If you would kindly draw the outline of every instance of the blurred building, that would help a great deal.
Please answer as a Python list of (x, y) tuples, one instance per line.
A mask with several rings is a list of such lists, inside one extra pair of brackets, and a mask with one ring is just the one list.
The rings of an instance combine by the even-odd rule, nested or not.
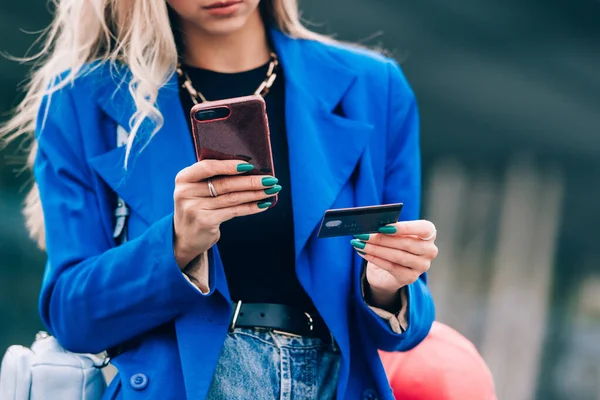
[[(440, 319), (463, 333), (477, 345), (494, 374), (500, 400), (600, 400), (600, 249), (596, 227), (600, 226), (600, 134), (600, 2), (591, 0), (507, 0), (499, 3), (487, 0), (438, 1), (358, 0), (302, 0), (301, 5), (313, 29), (390, 51), (401, 63), (417, 95), (421, 109), (424, 174), (424, 216), (437, 222), (440, 255), (429, 276)], [(28, 343), (40, 326), (36, 306), (44, 258), (27, 239), (19, 212), (26, 175), (15, 177), (9, 154), (5, 150), (0, 171), (0, 349), (17, 342)], [(33, 40), (19, 30), (40, 30), (49, 19), (43, 0), (26, 0), (0, 4), (0, 50), (21, 56)], [(16, 86), (28, 69), (0, 59), (0, 109), (3, 113), (15, 104)]]

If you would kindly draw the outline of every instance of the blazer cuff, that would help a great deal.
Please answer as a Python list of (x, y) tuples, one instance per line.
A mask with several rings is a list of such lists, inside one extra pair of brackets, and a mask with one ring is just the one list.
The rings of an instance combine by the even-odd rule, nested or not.
[(204, 252), (189, 263), (182, 271), (184, 277), (198, 289), (203, 295), (207, 295), (210, 293), (209, 276), (209, 267), (208, 252)]
[(407, 292), (405, 287), (400, 289), (401, 307), (398, 313), (394, 314), (388, 311), (367, 304), (372, 311), (381, 318), (387, 321), (391, 328), (393, 332), (399, 334), (405, 332), (408, 328), (407, 314), (408, 308)]
[(404, 332), (408, 329), (408, 321), (407, 317), (408, 311), (408, 304), (407, 287), (402, 287), (399, 291), (399, 310), (395, 313), (370, 305), (365, 294), (365, 290), (369, 284), (366, 278), (366, 269), (365, 267), (361, 281), (361, 291), (363, 299), (368, 306), (376, 315), (385, 320), (386, 320), (393, 332), (397, 334), (400, 334)]

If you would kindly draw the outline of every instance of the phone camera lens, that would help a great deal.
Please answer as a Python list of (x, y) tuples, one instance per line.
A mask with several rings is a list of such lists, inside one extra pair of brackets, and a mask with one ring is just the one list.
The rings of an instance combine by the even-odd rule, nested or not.
[(197, 111), (194, 116), (197, 121), (207, 121), (219, 119), (223, 118), (227, 118), (230, 114), (230, 110), (225, 107), (217, 107), (219, 108), (205, 110)]
[(196, 114), (196, 119), (200, 121), (202, 121), (209, 120), (214, 118), (216, 113), (212, 110), (206, 110), (202, 111), (198, 111)]

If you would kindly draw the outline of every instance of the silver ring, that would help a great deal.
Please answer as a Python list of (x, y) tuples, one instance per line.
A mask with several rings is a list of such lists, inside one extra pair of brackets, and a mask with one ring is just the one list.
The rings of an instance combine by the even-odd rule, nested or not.
[(211, 196), (214, 197), (218, 197), (219, 195), (216, 190), (212, 182), (212, 179), (208, 179), (207, 182), (209, 191)]
[(427, 241), (432, 240), (436, 235), (437, 231), (435, 228), (433, 232), (429, 237), (425, 238), (420, 237), (418, 238), (424, 241)]

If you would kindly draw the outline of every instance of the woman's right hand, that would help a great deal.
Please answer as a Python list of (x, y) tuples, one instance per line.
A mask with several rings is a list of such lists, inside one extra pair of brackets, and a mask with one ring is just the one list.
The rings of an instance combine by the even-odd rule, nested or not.
[[(235, 217), (260, 213), (268, 209), (271, 203), (264, 201), (281, 190), (281, 186), (276, 185), (278, 180), (270, 176), (240, 175), (253, 169), (252, 165), (234, 160), (202, 160), (180, 171), (175, 179), (174, 202), (174, 250), (177, 263), (182, 270), (195, 258), (209, 249), (220, 239), (220, 224)], [(212, 198), (208, 185), (210, 178), (218, 196)], [(215, 175), (220, 177), (212, 179)], [(269, 189), (269, 193), (264, 192)]]

